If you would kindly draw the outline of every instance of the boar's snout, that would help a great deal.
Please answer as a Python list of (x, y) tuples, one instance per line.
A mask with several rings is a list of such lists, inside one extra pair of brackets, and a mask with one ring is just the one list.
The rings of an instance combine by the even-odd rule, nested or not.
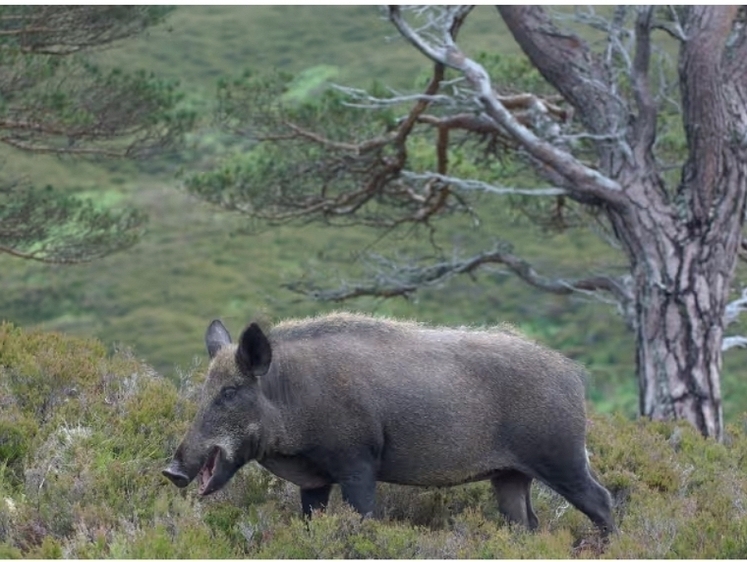
[(189, 484), (191, 480), (186, 474), (181, 465), (178, 461), (173, 461), (168, 467), (162, 470), (162, 474), (178, 487), (183, 488)]

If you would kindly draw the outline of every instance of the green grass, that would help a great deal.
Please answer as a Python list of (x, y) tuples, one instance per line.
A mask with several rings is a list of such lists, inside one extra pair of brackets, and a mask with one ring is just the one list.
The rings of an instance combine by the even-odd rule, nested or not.
[[(317, 313), (337, 306), (312, 302), (282, 288), (282, 284), (308, 274), (333, 282), (365, 272), (359, 252), (367, 246), (380, 253), (429, 249), (426, 232), (385, 237), (366, 229), (326, 229), (316, 226), (265, 229), (196, 201), (181, 192), (171, 163), (86, 162), (24, 154), (0, 148), (3, 174), (93, 197), (98, 205), (131, 204), (151, 213), (149, 228), (144, 240), (130, 251), (88, 264), (60, 267), (0, 257), (0, 317), (25, 328), (0, 323), (0, 557), (53, 558), (331, 558), (335, 557), (458, 558), (746, 558), (747, 390), (743, 357), (738, 350), (727, 354), (722, 378), (728, 426), (724, 445), (702, 440), (689, 426), (630, 420), (637, 408), (633, 339), (611, 307), (580, 296), (567, 298), (537, 293), (500, 270), (487, 270), (422, 291), (410, 300), (359, 299), (341, 307), (444, 324), (489, 324), (510, 321), (527, 334), (585, 363), (591, 372), (589, 443), (592, 465), (613, 494), (622, 534), (599, 552), (590, 521), (543, 486), (535, 485), (533, 499), (541, 524), (536, 535), (508, 528), (500, 518), (486, 482), (444, 490), (379, 486), (376, 520), (361, 523), (334, 491), (329, 512), (306, 528), (299, 517), (298, 490), (254, 465), (246, 466), (223, 492), (205, 500), (171, 486), (159, 474), (194, 414), (194, 396), (205, 367), (204, 330), (212, 318), (221, 316), (234, 334), (253, 317), (276, 319)], [(374, 79), (406, 90), (430, 68), (419, 55), (398, 39), (374, 7), (194, 6), (178, 8), (166, 25), (137, 40), (97, 54), (102, 63), (149, 70), (181, 81), (193, 106), (210, 108), (218, 78), (271, 67), (303, 74), (296, 84), (299, 92), (313, 92), (329, 77), (340, 83), (367, 87)], [(620, 266), (620, 256), (582, 229), (551, 237), (533, 228), (498, 200), (487, 199), (480, 209), (485, 225), (478, 231), (457, 220), (443, 221), (440, 242), (462, 246), (465, 253), (490, 247), (495, 236), (515, 241), (517, 251), (547, 275), (576, 275)], [(479, 7), (462, 31), (467, 51), (517, 52), (494, 8)], [(205, 165), (225, 150), (220, 134), (204, 132), (181, 163)], [(239, 234), (246, 227), (261, 229), (253, 237)]]
[[(339, 68), (339, 83), (367, 86), (374, 80), (381, 80), (399, 88), (412, 86), (414, 78), (430, 66), (422, 56), (400, 39), (378, 6), (182, 6), (169, 17), (166, 24), (119, 49), (110, 49), (101, 54), (101, 61), (129, 68), (146, 67), (165, 77), (176, 79), (200, 89), (202, 94), (213, 94), (212, 89), (220, 77), (239, 74), (246, 69), (275, 68), (296, 73), (321, 64)], [(506, 28), (493, 7), (477, 7), (461, 32), (464, 48), (473, 51), (502, 48), (502, 52), (519, 52), (514, 43), (506, 41)]]
[(590, 521), (548, 488), (535, 483), (532, 500), (541, 524), (536, 534), (509, 527), (500, 517), (488, 483), (483, 482), (446, 489), (426, 489), (380, 484), (377, 491), (376, 519), (362, 522), (343, 502), (335, 487), (327, 514), (316, 516), (307, 527), (301, 519), (297, 488), (252, 463), (242, 468), (224, 490), (200, 500), (193, 486), (181, 492), (159, 475), (193, 417), (203, 369), (189, 369), (177, 384), (161, 376), (127, 351), (110, 352), (100, 341), (26, 330), (0, 323), (0, 505), (0, 556), (32, 558), (339, 558), (744, 558), (747, 554), (747, 476), (747, 419), (728, 425), (723, 445), (704, 439), (689, 425), (628, 420), (621, 416), (590, 415), (588, 443), (592, 467), (614, 498), (614, 515), (622, 533), (602, 546)]

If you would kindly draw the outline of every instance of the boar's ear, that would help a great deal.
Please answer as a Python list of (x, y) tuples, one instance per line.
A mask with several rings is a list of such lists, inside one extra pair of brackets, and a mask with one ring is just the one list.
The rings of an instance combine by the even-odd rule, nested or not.
[(222, 347), (231, 343), (231, 338), (229, 333), (220, 320), (212, 321), (207, 330), (205, 336), (205, 341), (209, 356), (212, 359)]
[(269, 341), (261, 329), (256, 323), (251, 323), (244, 331), (240, 337), (238, 347), (236, 353), (236, 361), (241, 372), (246, 375), (261, 376), (265, 374), (269, 368), (272, 357), (272, 351)]

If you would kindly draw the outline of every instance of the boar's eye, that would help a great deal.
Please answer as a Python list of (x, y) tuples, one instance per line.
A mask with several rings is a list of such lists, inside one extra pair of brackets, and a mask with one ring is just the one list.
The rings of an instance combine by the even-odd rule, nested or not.
[(237, 392), (237, 388), (236, 387), (228, 386), (230, 387), (226, 387), (221, 390), (221, 398), (226, 401), (233, 399)]

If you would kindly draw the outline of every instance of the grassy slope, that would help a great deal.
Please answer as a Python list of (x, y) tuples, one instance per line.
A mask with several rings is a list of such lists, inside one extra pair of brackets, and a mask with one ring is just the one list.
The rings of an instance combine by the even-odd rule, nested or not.
[[(688, 427), (591, 416), (589, 446), (593, 466), (616, 499), (616, 517), (623, 532), (603, 553), (596, 551), (590, 521), (542, 486), (535, 486), (533, 502), (541, 523), (538, 535), (515, 532), (501, 523), (487, 483), (479, 483), (443, 491), (381, 486), (377, 495), (381, 520), (361, 523), (343, 507), (335, 490), (329, 515), (315, 520), (308, 531), (299, 520), (297, 490), (255, 467), (245, 467), (223, 493), (201, 502), (192, 488), (181, 494), (158, 475), (194, 412), (193, 396), (201, 371), (186, 368), (194, 355), (202, 356), (202, 331), (211, 317), (221, 315), (235, 331), (258, 312), (273, 317), (306, 314), (322, 308), (278, 287), (308, 267), (331, 271), (375, 234), (359, 230), (273, 229), (251, 238), (233, 235), (243, 220), (197, 204), (175, 190), (175, 180), (146, 174), (129, 164), (99, 166), (12, 154), (3, 170), (67, 188), (94, 192), (105, 201), (131, 201), (153, 213), (149, 235), (135, 250), (89, 265), (60, 268), (1, 258), (0, 318), (99, 337), (106, 343), (0, 326), (0, 556), (99, 558), (279, 558), (387, 557), (392, 558), (563, 558), (574, 557), (637, 558), (745, 558), (747, 551), (745, 520), (747, 439), (735, 399), (743, 369), (734, 353), (727, 366), (724, 391), (731, 425), (724, 446), (702, 440)], [(598, 406), (632, 405), (632, 341), (607, 307), (533, 293), (507, 275), (480, 273), (477, 282), (465, 278), (422, 293), (415, 302), (355, 302), (349, 306), (447, 323), (513, 321), (532, 335), (589, 364), (594, 375), (593, 393), (612, 388), (615, 402), (597, 395)], [(268, 34), (270, 22), (293, 20), (277, 7), (241, 9), (194, 7), (176, 11), (171, 34), (157, 32), (138, 43), (137, 50), (107, 53), (115, 61), (183, 74), (195, 85), (214, 68), (213, 76), (233, 69), (221, 48), (239, 49), (247, 37), (263, 36), (254, 46), (275, 65), (281, 59)], [(565, 273), (615, 262), (617, 258), (583, 232), (551, 238), (512, 224), (495, 204), (486, 232), (456, 229), (461, 244), (473, 248), (503, 228), (520, 238), (518, 247), (544, 271)], [(184, 368), (178, 387), (155, 375), (141, 360), (125, 352), (106, 351), (117, 340), (170, 376), (176, 363)], [(302, 9), (308, 29), (321, 28), (338, 13)], [(198, 66), (192, 57), (179, 56), (193, 38), (213, 66)], [(315, 57), (309, 64), (293, 58), (294, 69), (324, 62), (321, 43), (296, 48)], [(418, 70), (417, 58), (404, 51), (393, 66), (414, 58), (407, 80)], [(620, 398), (619, 377), (626, 377), (629, 391)], [(388, 60), (382, 49), (369, 49), (369, 56)], [(490, 30), (496, 20), (488, 17), (479, 22)], [(578, 539), (587, 539), (582, 549), (571, 548)], [(339, 56), (354, 56), (352, 47)]]
[[(340, 68), (339, 81), (365, 87), (373, 80), (381, 80), (397, 87), (410, 87), (414, 76), (427, 66), (421, 56), (401, 40), (394, 38), (394, 30), (383, 17), (378, 7), (371, 6), (189, 6), (181, 7), (171, 15), (165, 27), (150, 31), (148, 35), (127, 44), (126, 49), (106, 53), (106, 59), (114, 64), (138, 68), (144, 65), (161, 75), (172, 77), (211, 95), (215, 79), (237, 73), (246, 68), (281, 68), (290, 72), (298, 72), (315, 65), (334, 65)], [(509, 40), (505, 26), (490, 7), (478, 7), (463, 28), (464, 47), (473, 50), (502, 48), (502, 52), (519, 52), (514, 43)]]
[[(306, 301), (279, 287), (310, 269), (332, 276), (349, 276), (359, 265), (346, 266), (359, 249), (375, 241), (378, 233), (362, 230), (326, 230), (314, 227), (270, 229), (252, 237), (234, 235), (243, 219), (220, 213), (177, 192), (178, 181), (167, 175), (148, 174), (130, 164), (69, 163), (49, 158), (5, 153), (5, 172), (92, 193), (107, 200), (119, 197), (151, 212), (149, 235), (132, 251), (91, 264), (61, 268), (0, 257), (4, 291), (0, 298), (0, 316), (20, 323), (90, 335), (131, 347), (164, 374), (173, 375), (175, 365), (184, 368), (203, 354), (202, 333), (210, 319), (220, 315), (235, 331), (256, 314), (277, 318), (308, 314), (333, 307)], [(255, 69), (278, 67), (294, 72), (318, 65), (339, 66), (338, 82), (365, 86), (374, 78), (406, 89), (427, 66), (421, 56), (398, 40), (385, 40), (393, 32), (373, 7), (194, 6), (178, 8), (164, 28), (155, 29), (143, 38), (100, 54), (101, 62), (131, 68), (145, 67), (167, 77), (180, 78), (193, 104), (209, 107), (216, 78), (237, 73), (248, 67)], [(608, 306), (537, 294), (509, 276), (486, 272), (478, 275), (479, 284), (466, 277), (423, 292), (412, 302), (363, 300), (347, 303), (346, 307), (454, 324), (511, 321), (534, 336), (585, 362), (593, 370), (592, 396), (602, 410), (622, 407), (629, 415), (635, 411), (632, 339)], [(488, 248), (495, 234), (517, 241), (517, 247), (545, 273), (570, 275), (620, 260), (591, 235), (579, 231), (550, 239), (532, 229), (513, 224), (499, 201), (486, 210), (486, 230), (474, 231), (447, 224), (443, 241), (457, 240), (464, 248)], [(516, 51), (492, 8), (479, 7), (461, 34), (470, 53), (483, 49)], [(394, 248), (399, 241), (389, 238), (375, 246), (377, 252)], [(724, 384), (726, 397), (738, 382)]]
[(0, 558), (322, 558), (512, 558), (744, 558), (747, 554), (747, 478), (745, 472), (747, 437), (743, 424), (728, 426), (725, 445), (702, 439), (690, 426), (591, 416), (588, 443), (593, 468), (614, 497), (614, 515), (622, 533), (601, 551), (590, 520), (542, 485), (533, 486), (533, 503), (541, 524), (536, 535), (509, 528), (501, 520), (487, 481), (443, 490), (380, 485), (377, 492), (377, 519), (363, 522), (342, 504), (337, 488), (333, 492), (328, 515), (315, 517), (307, 529), (299, 515), (298, 489), (252, 464), (242, 469), (223, 491), (203, 500), (196, 497), (194, 485), (180, 492), (159, 475), (195, 412), (194, 396), (202, 375), (198, 370), (185, 374), (177, 387), (126, 353), (107, 354), (106, 346), (94, 340), (27, 331), (0, 322), (0, 494)]

